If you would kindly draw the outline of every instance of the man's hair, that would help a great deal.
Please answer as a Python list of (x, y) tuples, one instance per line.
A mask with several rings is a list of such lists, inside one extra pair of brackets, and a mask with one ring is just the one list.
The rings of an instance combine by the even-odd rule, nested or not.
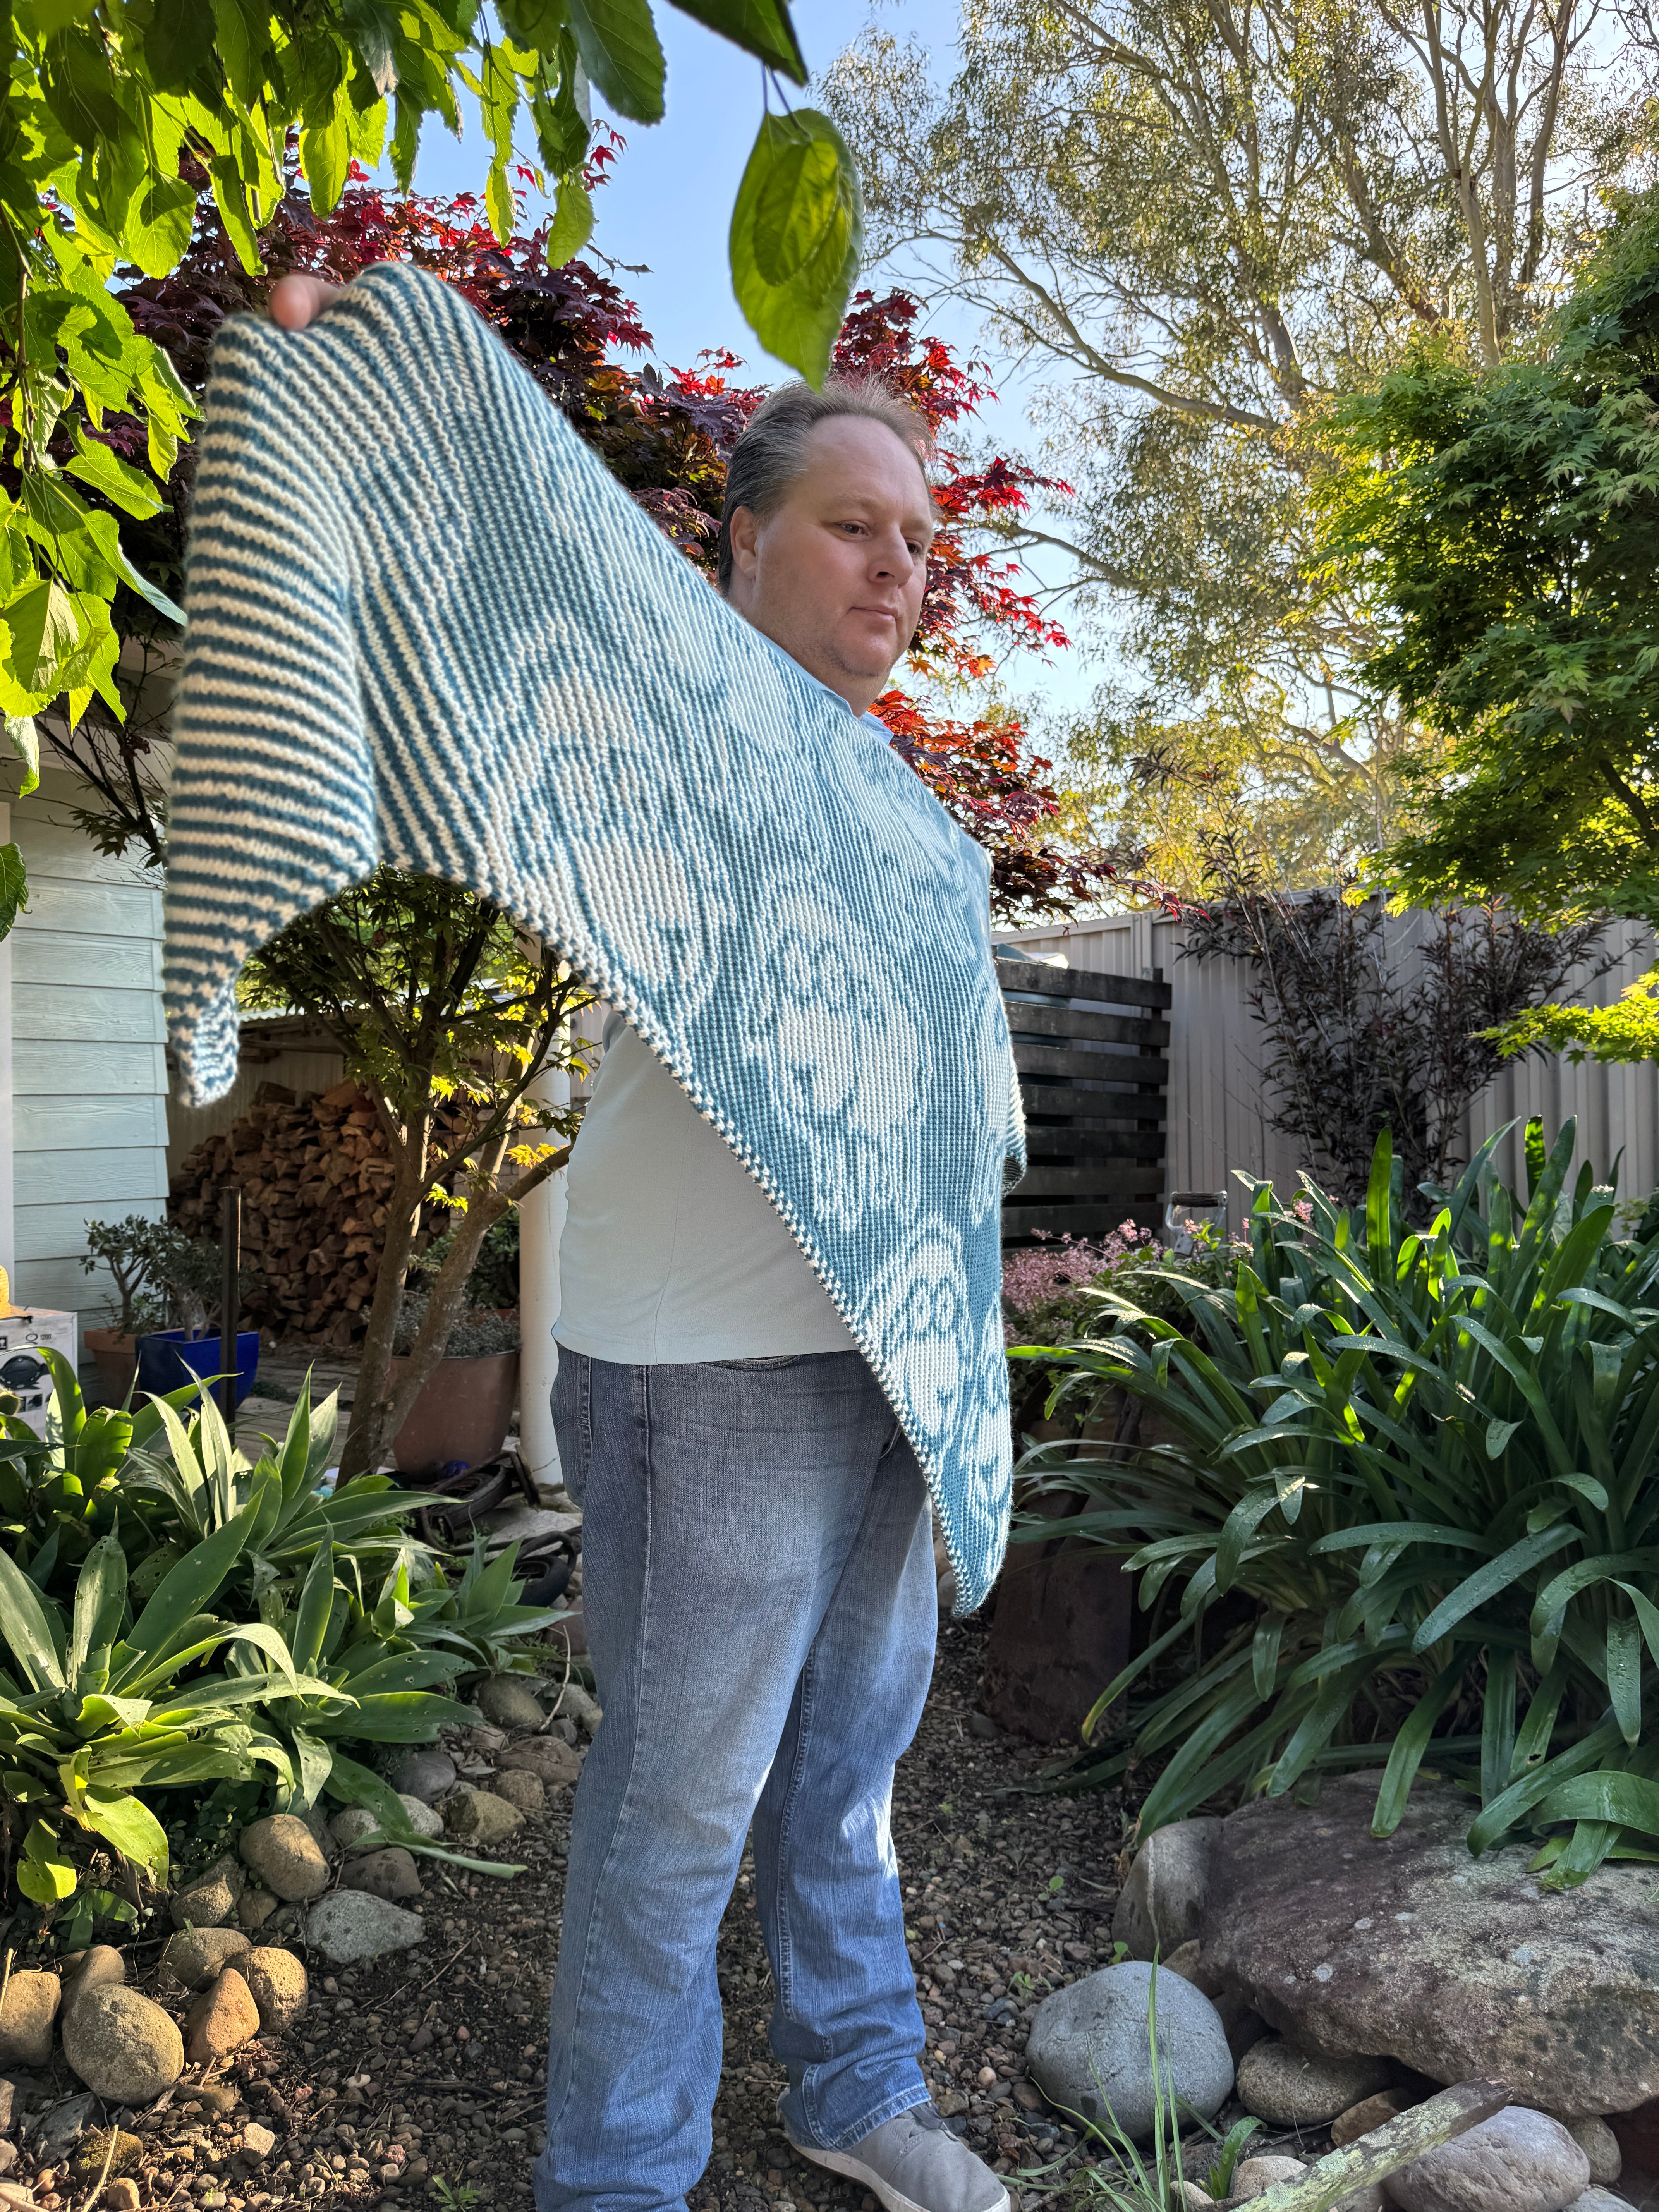
[(813, 429), (823, 422), (847, 417), (871, 420), (886, 426), (915, 455), (924, 473), (933, 453), (933, 435), (921, 414), (874, 376), (830, 380), (820, 392), (802, 382), (788, 383), (771, 393), (757, 410), (736, 443), (728, 465), (718, 544), (718, 585), (723, 594), (729, 588), (733, 566), (730, 520), (738, 507), (747, 507), (762, 521), (778, 510), (806, 467), (806, 444)]

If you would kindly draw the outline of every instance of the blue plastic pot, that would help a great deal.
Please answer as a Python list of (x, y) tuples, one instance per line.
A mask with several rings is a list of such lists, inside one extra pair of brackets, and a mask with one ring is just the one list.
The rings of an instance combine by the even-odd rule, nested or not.
[[(137, 1338), (137, 1389), (155, 1395), (165, 1395), (189, 1384), (195, 1377), (217, 1376), (222, 1370), (221, 1337), (216, 1334), (191, 1340), (181, 1329), (156, 1332)], [(236, 1365), (235, 1404), (240, 1407), (252, 1389), (258, 1364), (259, 1335), (257, 1329), (238, 1333), (236, 1340)]]

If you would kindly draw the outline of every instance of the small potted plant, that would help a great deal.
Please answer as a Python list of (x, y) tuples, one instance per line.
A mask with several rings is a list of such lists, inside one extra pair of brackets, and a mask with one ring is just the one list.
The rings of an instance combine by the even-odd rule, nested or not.
[[(150, 1275), (165, 1298), (168, 1327), (149, 1330), (137, 1341), (137, 1382), (150, 1395), (161, 1395), (189, 1382), (195, 1376), (212, 1376), (225, 1371), (231, 1364), (222, 1354), (219, 1330), (209, 1334), (209, 1315), (221, 1291), (222, 1261), (220, 1248), (208, 1239), (190, 1237), (170, 1223), (152, 1224)], [(251, 1389), (258, 1369), (259, 1335), (256, 1328), (238, 1331), (234, 1345), (235, 1403), (240, 1404)], [(243, 1269), (240, 1280), (245, 1289), (249, 1271)]]
[[(460, 1315), (448, 1331), (443, 1356), (393, 1439), (393, 1457), (399, 1472), (410, 1473), (482, 1465), (499, 1455), (516, 1407), (520, 1341), (517, 1314), (477, 1308)], [(426, 1294), (418, 1288), (406, 1290), (393, 1348), (389, 1382), (395, 1391), (426, 1311)]]
[(106, 1401), (124, 1403), (135, 1381), (137, 1360), (137, 1339), (140, 1334), (165, 1324), (166, 1305), (156, 1291), (153, 1274), (155, 1233), (162, 1225), (135, 1213), (118, 1221), (99, 1221), (88, 1224), (88, 1250), (82, 1260), (84, 1271), (91, 1274), (100, 1263), (107, 1267), (113, 1279), (116, 1297), (104, 1309), (109, 1325), (84, 1330), (83, 1340), (98, 1368)]

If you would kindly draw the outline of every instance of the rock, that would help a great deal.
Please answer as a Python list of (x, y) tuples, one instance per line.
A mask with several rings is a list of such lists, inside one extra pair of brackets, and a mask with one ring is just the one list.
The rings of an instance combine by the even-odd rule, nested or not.
[(1210, 1858), (1223, 1823), (1217, 1816), (1198, 1816), (1156, 1830), (1141, 1846), (1132, 1866), (1113, 1919), (1113, 1940), (1126, 1943), (1133, 1958), (1150, 1960), (1156, 1954), (1166, 1957), (1200, 1935), (1200, 1911), (1207, 1881)]
[(186, 2051), (190, 2063), (205, 2066), (241, 2047), (260, 2032), (260, 2015), (246, 1980), (235, 1967), (227, 1966), (189, 2008), (186, 2015)]
[(1411, 2107), (1415, 2100), (1402, 2092), (1389, 2090), (1368, 2097), (1338, 2115), (1330, 2125), (1333, 2148), (1343, 2148)]
[(1585, 2152), (1590, 2165), (1591, 2185), (1606, 2185), (1617, 2181), (1621, 2176), (1623, 2160), (1618, 2139), (1605, 2119), (1593, 2117), (1566, 2122), (1570, 2132)]
[(340, 1878), (342, 1887), (362, 1891), (382, 1899), (396, 1901), (420, 1896), (423, 1893), (414, 1858), (405, 1848), (395, 1846), (374, 1850), (353, 1858)]
[(1292, 2156), (1267, 2154), (1242, 2160), (1235, 2170), (1232, 2187), (1228, 2201), (1229, 2204), (1242, 2206), (1279, 2181), (1297, 2179), (1306, 2170), (1304, 2161)]
[(1170, 1970), (1198, 1986), (1201, 1946), (1194, 1940), (1180, 1946), (1161, 1962)]
[(1176, 2203), (1181, 2212), (1215, 2212), (1215, 2201), (1206, 2188), (1195, 2182), (1183, 2179), (1174, 2184), (1176, 2192)]
[(210, 2119), (227, 2118), (234, 2112), (240, 2100), (236, 2089), (228, 2083), (202, 2083), (195, 2086), (192, 2095)]
[(399, 1793), (399, 1802), (410, 1826), (417, 1835), (428, 1840), (443, 1834), (443, 1820), (434, 1809), (418, 1796), (407, 1793)]
[(109, 2183), (105, 2191), (102, 2201), (108, 2212), (137, 2212), (142, 2199), (138, 2184), (130, 2177), (121, 2177)]
[(64, 2022), (64, 2053), (76, 2076), (106, 2103), (148, 2104), (178, 2079), (184, 2068), (184, 2044), (178, 2027), (161, 2007), (134, 1989), (106, 1986), (88, 1993)]
[(251, 1951), (238, 1964), (258, 2008), (262, 2033), (285, 2033), (305, 2014), (308, 2001), (308, 1981), (305, 1967), (295, 1954), (279, 1948), (258, 1947)]
[(235, 1859), (226, 1855), (171, 1902), (171, 1914), (175, 1928), (218, 1926), (234, 1917), (246, 1883), (244, 1870)]
[(535, 1697), (520, 1679), (510, 1674), (488, 1677), (477, 1692), (475, 1702), (488, 1720), (508, 1729), (539, 1729), (545, 1715)]
[(377, 1817), (365, 1808), (354, 1806), (347, 1808), (333, 1818), (329, 1826), (331, 1838), (348, 1854), (359, 1848), (363, 1838), (376, 1832), (379, 1826)]
[(82, 2137), (70, 2161), (70, 2168), (82, 2182), (96, 2179), (106, 2170), (116, 2175), (142, 2161), (145, 2147), (142, 2137), (127, 2130), (116, 2129), (112, 2144), (110, 2130), (100, 2129)]
[(9, 2078), (0, 2075), (0, 2136), (9, 2134), (12, 2127), (15, 2112), (18, 2107), (17, 2086)]
[(591, 1737), (596, 1731), (602, 1718), (602, 1708), (580, 1684), (570, 1681), (563, 1687), (556, 1709), (558, 1714), (573, 1721)]
[(1280, 2128), (1322, 2126), (1389, 2083), (1397, 2070), (1390, 2060), (1365, 2057), (1331, 2060), (1314, 2055), (1282, 2039), (1268, 2037), (1255, 2044), (1237, 2067), (1237, 2094), (1246, 2111)]
[(1525, 1842), (1472, 1856), (1467, 1844), (1470, 1800), (1447, 1786), (1419, 1782), (1393, 1836), (1370, 1837), (1376, 1776), (1331, 1777), (1315, 1806), (1255, 1797), (1221, 1822), (1210, 1854), (1199, 1926), (1206, 1969), (1305, 2049), (1331, 2056), (1385, 2055), (1435, 2081), (1504, 2081), (1522, 2104), (1568, 2115), (1621, 2113), (1659, 2094), (1659, 1924), (1650, 1873), (1634, 1863), (1606, 1863), (1579, 1887), (1545, 1893), (1526, 1868), (1534, 1846)]
[(70, 2149), (96, 2116), (98, 2100), (89, 2090), (57, 2101), (39, 2116), (30, 2130), (31, 2145), (37, 2156), (51, 2160)]
[(161, 1963), (186, 1989), (194, 1991), (213, 1981), (229, 1961), (249, 1951), (248, 1937), (239, 1929), (216, 1927), (184, 1929), (170, 1938), (161, 1955)]
[(1589, 2181), (1589, 2158), (1562, 2124), (1544, 2113), (1512, 2105), (1453, 2141), (1439, 2145), (1385, 2179), (1384, 2194), (1401, 2212), (1564, 2212), (1584, 2191)]
[(1593, 2185), (1566, 2207), (1566, 2212), (1636, 2212), (1636, 2209), (1627, 2199), (1600, 2185)]
[(524, 1826), (524, 1814), (492, 1791), (483, 1791), (461, 1783), (443, 1800), (442, 1811), (448, 1832), (482, 1848), (505, 1841)]
[(453, 1786), (458, 1776), (455, 1764), (447, 1753), (434, 1747), (418, 1746), (403, 1753), (392, 1766), (388, 1777), (395, 1791), (416, 1797), (429, 1805)]
[(242, 2131), (242, 2149), (246, 2155), (262, 2162), (268, 2158), (276, 2147), (277, 2138), (273, 2130), (258, 2122), (245, 2123)]
[(1138, 1960), (1098, 1970), (1046, 1998), (1037, 2008), (1025, 2052), (1028, 2069), (1053, 2104), (1099, 2122), (1109, 2112), (1126, 2133), (1139, 2139), (1152, 2132), (1155, 2112), (1148, 2027), (1149, 2002), (1155, 1993), (1160, 2077), (1206, 2120), (1217, 2112), (1233, 2086), (1233, 2067), (1221, 2023), (1212, 2003), (1183, 1978)]
[(556, 1736), (548, 1735), (518, 1743), (501, 1754), (497, 1764), (501, 1771), (522, 1771), (536, 1775), (546, 1790), (573, 1784), (580, 1778), (582, 1761), (574, 1748)]
[(306, 1941), (337, 1965), (351, 1964), (410, 1948), (425, 1940), (424, 1923), (419, 1916), (363, 1891), (341, 1889), (319, 1901), (306, 1918)]
[(1267, 2024), (1240, 1992), (1225, 1990), (1212, 1998), (1223, 2025), (1236, 2068), (1241, 2063), (1247, 2051), (1271, 2033)]
[(53, 2024), (63, 1993), (58, 1976), (34, 1969), (13, 1972), (6, 1985), (3, 2003), (0, 2003), (0, 2064), (16, 2064), (33, 2069), (45, 2069), (51, 2060)]
[(262, 1928), (279, 1909), (280, 1902), (274, 1895), (262, 1887), (251, 1887), (245, 1891), (237, 1908), (237, 1922), (244, 1930), (252, 1933)]
[(1392, 2212), (1382, 2185), (1379, 2184), (1371, 2184), (1341, 2197), (1330, 2208), (1330, 2212)]
[(240, 1846), (243, 1859), (273, 1893), (288, 1902), (317, 1897), (328, 1886), (328, 1863), (316, 1837), (306, 1821), (291, 1814), (277, 1814), (255, 1822), (244, 1832)]
[(538, 1775), (525, 1768), (508, 1768), (498, 1772), (491, 1785), (494, 1793), (526, 1815), (544, 1810), (546, 1796), (544, 1785)]
[(91, 1946), (63, 1982), (62, 2009), (65, 2016), (76, 2002), (96, 1987), (123, 1985), (126, 1978), (125, 1965), (118, 1950), (111, 1945), (102, 1944)]

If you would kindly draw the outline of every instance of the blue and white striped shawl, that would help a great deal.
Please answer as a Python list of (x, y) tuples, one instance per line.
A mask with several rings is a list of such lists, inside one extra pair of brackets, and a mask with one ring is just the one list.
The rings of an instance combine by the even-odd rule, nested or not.
[(185, 672), (175, 713), (165, 970), (170, 1031), (196, 1101), (222, 1096), (237, 1073), (236, 978), (246, 958), (292, 920), (386, 862), (470, 886), (546, 938), (633, 1024), (767, 1189), (871, 1364), (929, 1476), (967, 1611), (991, 1586), (1005, 1546), (1012, 1449), (1000, 1303), (999, 1212), (1006, 1164), (1024, 1162), (1018, 1091), (989, 946), (987, 860), (879, 735), (734, 613), (643, 514), (459, 294), (425, 274), (389, 264), (369, 270), (320, 323), (297, 335), (249, 317), (231, 322), (216, 344), (191, 521)]

